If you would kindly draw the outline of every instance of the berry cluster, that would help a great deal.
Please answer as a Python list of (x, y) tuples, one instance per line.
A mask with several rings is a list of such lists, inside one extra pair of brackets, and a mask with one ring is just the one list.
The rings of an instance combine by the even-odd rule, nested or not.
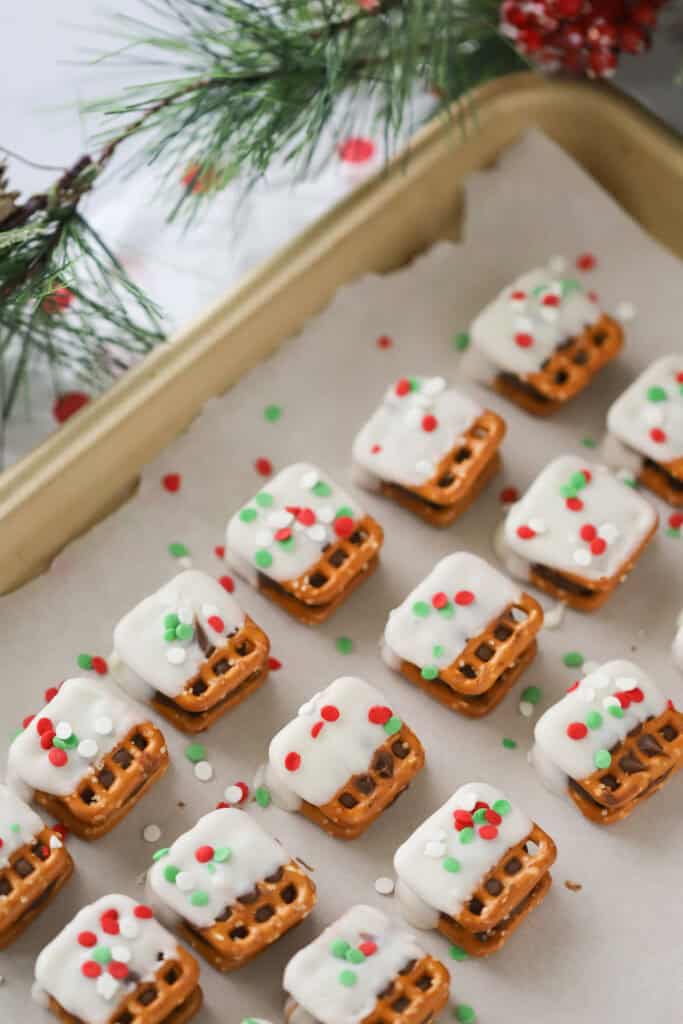
[(500, 14), (502, 32), (514, 41), (516, 48), (545, 71), (564, 71), (596, 78), (609, 77), (614, 74), (621, 54), (637, 54), (649, 47), (651, 33), (655, 27), (660, 9), (667, 0), (503, 0)]

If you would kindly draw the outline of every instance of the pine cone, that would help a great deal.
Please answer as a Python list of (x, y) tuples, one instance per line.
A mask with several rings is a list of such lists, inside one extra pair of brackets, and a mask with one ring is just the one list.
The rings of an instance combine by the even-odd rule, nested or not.
[(9, 191), (7, 187), (8, 183), (6, 163), (0, 160), (0, 225), (17, 210), (16, 200), (20, 194), (18, 191)]

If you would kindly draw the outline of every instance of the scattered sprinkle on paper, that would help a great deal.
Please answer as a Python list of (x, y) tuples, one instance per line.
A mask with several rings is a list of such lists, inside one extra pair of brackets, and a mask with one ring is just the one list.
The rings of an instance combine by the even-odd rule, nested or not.
[(282, 667), (282, 662), (277, 658), (273, 656), (269, 656), (268, 661), (268, 666), (269, 670), (274, 671), (279, 671)]
[(198, 763), (206, 760), (207, 755), (207, 751), (204, 745), (195, 741), (185, 747), (185, 756), (191, 763)]
[(449, 954), (452, 960), (461, 961), (467, 960), (468, 956), (467, 952), (463, 948), (456, 944), (452, 944), (449, 949)]
[(585, 447), (591, 449), (596, 449), (598, 443), (596, 439), (590, 436), (582, 437), (581, 444)]
[(391, 337), (387, 335), (382, 335), (377, 339), (376, 343), (378, 348), (383, 349), (387, 349), (393, 346), (393, 341)]
[(557, 629), (562, 623), (564, 618), (566, 607), (563, 602), (559, 602), (544, 613), (544, 621), (543, 625), (545, 629)]
[(194, 773), (197, 779), (202, 782), (206, 782), (211, 780), (213, 776), (213, 767), (208, 761), (202, 760), (195, 764), (194, 769)]
[(597, 265), (597, 258), (592, 252), (585, 252), (578, 255), (576, 262), (576, 267), (581, 271), (587, 272), (593, 270)]
[(335, 646), (338, 652), (343, 655), (347, 655), (351, 653), (353, 649), (353, 643), (352, 639), (346, 636), (339, 636), (335, 642)]
[(167, 492), (171, 493), (175, 493), (179, 491), (181, 487), (182, 479), (180, 473), (168, 473), (162, 477), (162, 485)]
[(517, 748), (517, 741), (513, 739), (505, 736), (502, 740), (502, 746), (506, 749), (512, 750)]
[(258, 457), (254, 463), (254, 468), (258, 474), (265, 477), (270, 476), (273, 472), (273, 466), (271, 460), (265, 457)]
[(266, 786), (261, 785), (256, 788), (254, 795), (255, 802), (262, 808), (267, 808), (271, 802), (271, 797), (270, 792)]
[(470, 341), (470, 337), (468, 333), (463, 331), (460, 331), (455, 333), (452, 340), (453, 347), (458, 351), (464, 351), (469, 347)]
[(381, 895), (388, 896), (394, 892), (395, 884), (393, 879), (387, 876), (380, 876), (375, 880), (374, 887), (376, 892)]
[(563, 663), (566, 667), (575, 668), (581, 668), (584, 662), (584, 656), (578, 651), (569, 651), (564, 654), (562, 658)]
[(233, 805), (237, 805), (242, 803), (248, 799), (249, 795), (249, 788), (245, 782), (236, 782), (225, 789), (224, 794), (224, 798), (227, 803)]
[(455, 1007), (454, 1014), (456, 1020), (461, 1024), (473, 1024), (476, 1020), (476, 1013), (473, 1007), (467, 1004), (461, 1003)]
[(216, 557), (222, 560), (225, 558), (225, 545), (216, 545), (214, 548), (214, 553)]
[(157, 843), (161, 836), (161, 830), (159, 826), (152, 823), (144, 827), (143, 832), (143, 839), (147, 842), (153, 844)]
[(517, 488), (513, 486), (507, 486), (500, 491), (499, 499), (502, 504), (511, 504), (517, 501), (519, 497), (519, 492)]
[(282, 417), (283, 411), (282, 405), (274, 404), (268, 404), (264, 410), (264, 416), (265, 420), (272, 423), (278, 421)]
[(188, 557), (190, 553), (189, 550), (185, 544), (181, 542), (171, 542), (168, 546), (168, 551), (171, 556), (175, 558), (183, 558)]

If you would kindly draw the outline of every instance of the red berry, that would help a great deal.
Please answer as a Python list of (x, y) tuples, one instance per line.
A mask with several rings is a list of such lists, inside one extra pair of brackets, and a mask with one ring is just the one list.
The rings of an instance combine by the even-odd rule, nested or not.
[(541, 49), (543, 42), (543, 38), (540, 32), (533, 28), (522, 29), (519, 35), (518, 41), (522, 49), (530, 53), (534, 53)]
[(349, 163), (358, 164), (366, 162), (372, 158), (375, 150), (375, 145), (370, 139), (362, 137), (352, 137), (339, 144), (337, 151), (341, 160)]
[(640, 3), (630, 8), (630, 15), (631, 21), (637, 25), (649, 28), (654, 27), (657, 20), (657, 11), (654, 5), (649, 3)]
[(162, 477), (162, 485), (168, 492), (173, 493), (179, 491), (181, 484), (181, 476), (177, 473), (169, 473)]

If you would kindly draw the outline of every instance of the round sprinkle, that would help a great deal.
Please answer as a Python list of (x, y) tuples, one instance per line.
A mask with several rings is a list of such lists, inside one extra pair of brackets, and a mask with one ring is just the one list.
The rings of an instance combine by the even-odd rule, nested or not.
[(585, 722), (588, 727), (592, 730), (599, 729), (603, 723), (603, 717), (598, 711), (592, 710), (587, 714)]
[(296, 752), (289, 752), (284, 759), (284, 765), (287, 771), (292, 772), (298, 771), (301, 765), (301, 756)]
[(276, 422), (281, 418), (283, 411), (282, 407), (277, 404), (268, 404), (264, 410), (264, 417), (267, 422)]
[(534, 530), (527, 525), (522, 525), (517, 528), (516, 534), (519, 538), (524, 540), (528, 540), (533, 539), (536, 535)]
[(492, 810), (502, 817), (504, 817), (511, 812), (511, 805), (507, 800), (503, 799), (499, 799), (493, 803)]
[(144, 827), (142, 835), (146, 842), (154, 844), (160, 839), (162, 833), (160, 827), (155, 824), (149, 824)]
[(624, 718), (624, 711), (619, 703), (616, 704), (609, 704), (607, 708), (609, 714), (618, 719)]
[(261, 548), (256, 551), (254, 555), (254, 561), (258, 568), (267, 569), (272, 565), (273, 559), (271, 554), (268, 550)]
[(429, 615), (430, 609), (429, 604), (424, 601), (418, 601), (413, 604), (412, 609), (413, 614), (418, 617), (423, 618)]
[(468, 333), (463, 331), (459, 331), (453, 336), (452, 343), (454, 348), (458, 351), (464, 351), (469, 347), (470, 341), (470, 337)]
[(238, 804), (244, 802), (249, 797), (249, 788), (246, 783), (240, 781), (227, 787), (224, 792), (224, 799), (230, 804)]
[(270, 804), (272, 800), (269, 790), (264, 786), (260, 786), (256, 788), (254, 796), (256, 803), (262, 808), (267, 808)]
[(153, 917), (153, 913), (150, 907), (144, 904), (140, 904), (135, 907), (134, 912), (134, 917), (141, 919), (150, 919)]
[(479, 828), (479, 835), (482, 839), (490, 841), (495, 839), (498, 835), (498, 828), (492, 824), (487, 824)]
[(445, 871), (449, 873), (455, 873), (459, 872), (461, 867), (460, 863), (456, 858), (452, 857), (445, 857), (442, 862), (442, 866)]
[(468, 590), (459, 590), (454, 596), (455, 604), (462, 606), (466, 606), (474, 602), (475, 598), (474, 593)]
[(502, 746), (506, 749), (516, 749), (517, 745), (517, 741), (508, 737), (504, 737), (502, 741)]
[(394, 891), (395, 885), (394, 880), (386, 876), (381, 876), (376, 879), (374, 884), (375, 890), (379, 895), (390, 896)]
[(170, 851), (170, 848), (163, 848), (158, 850), (153, 854), (152, 859), (155, 863), (160, 860), (169, 855)]
[(232, 856), (232, 850), (228, 847), (223, 846), (221, 847), (217, 847), (214, 851), (214, 861), (217, 863), (224, 863), (230, 860)]
[(102, 965), (108, 964), (112, 959), (112, 953), (108, 946), (99, 946), (93, 950), (92, 956), (93, 960)]
[(81, 966), (81, 971), (85, 977), (93, 979), (98, 978), (102, 972), (101, 966), (93, 960), (87, 960)]
[(328, 722), (333, 722), (338, 720), (340, 716), (340, 713), (338, 708), (332, 705), (326, 705), (321, 708), (320, 714), (323, 719)]
[(655, 403), (666, 401), (668, 397), (666, 389), (660, 386), (654, 386), (647, 389), (647, 397), (648, 401)]
[(79, 934), (77, 940), (80, 945), (86, 948), (91, 948), (95, 946), (97, 942), (97, 938), (94, 932), (88, 931), (84, 931)]
[(181, 665), (186, 661), (187, 653), (183, 647), (173, 646), (166, 649), (166, 660), (173, 665)]
[(421, 425), (424, 432), (432, 432), (437, 429), (438, 425), (438, 421), (436, 417), (432, 414), (426, 414), (422, 419)]
[(427, 680), (431, 680), (436, 679), (439, 675), (439, 670), (437, 666), (432, 664), (429, 664), (424, 666), (421, 670), (421, 677)]
[(239, 519), (243, 522), (248, 523), (252, 522), (257, 518), (258, 514), (257, 510), (251, 507), (247, 507), (242, 509), (239, 513)]
[(68, 761), (68, 756), (65, 751), (54, 746), (48, 753), (48, 758), (51, 764), (55, 767), (62, 767), (66, 765)]
[(353, 646), (353, 642), (351, 638), (344, 636), (336, 638), (335, 646), (338, 653), (344, 655), (351, 653)]
[(339, 981), (342, 986), (347, 987), (352, 987), (356, 985), (357, 981), (357, 975), (355, 971), (348, 969), (339, 973)]
[(218, 581), (223, 588), (229, 593), (233, 593), (235, 588), (234, 580), (230, 575), (226, 575), (221, 577), (220, 577)]
[(332, 487), (327, 482), (319, 480), (312, 488), (314, 494), (319, 497), (329, 497), (332, 493)]
[(108, 670), (108, 666), (106, 660), (99, 656), (94, 656), (92, 659), (92, 669), (98, 674), (102, 675), (107, 674)]
[(596, 751), (594, 755), (594, 764), (597, 769), (605, 769), (610, 767), (612, 760), (610, 752), (603, 748)]
[(190, 554), (189, 550), (185, 544), (180, 542), (173, 542), (168, 545), (168, 552), (173, 557), (180, 558), (188, 556)]
[(468, 826), (460, 830), (459, 835), (459, 840), (461, 844), (466, 845), (471, 843), (474, 841), (475, 835), (474, 829), (470, 826)]
[(351, 963), (355, 964), (359, 964), (364, 962), (366, 958), (364, 953), (359, 949), (352, 949), (347, 952), (346, 956), (346, 960)]
[(563, 663), (566, 667), (579, 668), (584, 664), (584, 657), (579, 651), (571, 651), (564, 654), (562, 659)]
[(268, 491), (262, 491), (255, 496), (254, 501), (261, 508), (268, 508), (272, 507), (274, 500), (273, 496)]
[(60, 721), (57, 725), (55, 731), (57, 737), (61, 739), (68, 739), (72, 734), (72, 728), (69, 723), (64, 721)]
[(213, 769), (211, 765), (208, 761), (202, 760), (195, 764), (194, 769), (195, 778), (202, 782), (208, 782), (213, 776)]
[(336, 958), (345, 960), (351, 948), (349, 943), (342, 939), (335, 939), (331, 944), (330, 949), (330, 953)]
[(192, 742), (186, 746), (184, 753), (186, 758), (193, 763), (198, 763), (207, 759), (207, 751), (204, 745), (198, 742)]
[(578, 741), (586, 737), (588, 730), (586, 725), (581, 722), (572, 722), (567, 727), (567, 735), (570, 739)]
[(86, 653), (82, 653), (77, 656), (77, 664), (79, 668), (86, 670), (90, 670), (92, 667), (92, 656)]
[(180, 474), (176, 473), (168, 473), (162, 477), (162, 487), (170, 493), (174, 493), (180, 490), (182, 478)]
[(589, 252), (583, 252), (576, 259), (576, 268), (582, 271), (589, 271), (594, 269), (597, 264), (597, 259), (593, 253)]
[(382, 349), (386, 349), (390, 348), (393, 344), (392, 338), (386, 335), (383, 335), (376, 339), (376, 344), (378, 348)]
[(372, 706), (368, 713), (368, 719), (371, 723), (384, 726), (389, 722), (392, 716), (392, 712), (390, 708), (385, 706)]
[(394, 735), (400, 731), (402, 727), (402, 720), (397, 716), (392, 716), (384, 726), (384, 730), (389, 736)]
[(177, 878), (180, 872), (176, 866), (170, 864), (165, 866), (163, 871), (164, 879), (171, 884), (175, 884)]
[(454, 944), (449, 947), (449, 955), (453, 960), (461, 962), (466, 960), (468, 956), (467, 952), (461, 947)]
[(467, 1004), (461, 1003), (455, 1007), (455, 1019), (461, 1024), (473, 1024), (476, 1020), (476, 1013), (473, 1007)]
[(254, 468), (259, 475), (264, 476), (270, 476), (273, 471), (273, 466), (269, 458), (263, 457), (258, 457), (254, 463)]
[(195, 859), (200, 863), (207, 863), (213, 859), (214, 853), (214, 847), (207, 845), (201, 845), (195, 852)]
[(198, 907), (208, 906), (209, 901), (209, 897), (208, 893), (202, 890), (198, 890), (193, 892), (190, 898), (190, 902), (193, 906)]
[(533, 705), (537, 704), (541, 698), (541, 689), (537, 686), (529, 686), (522, 692), (522, 700)]

